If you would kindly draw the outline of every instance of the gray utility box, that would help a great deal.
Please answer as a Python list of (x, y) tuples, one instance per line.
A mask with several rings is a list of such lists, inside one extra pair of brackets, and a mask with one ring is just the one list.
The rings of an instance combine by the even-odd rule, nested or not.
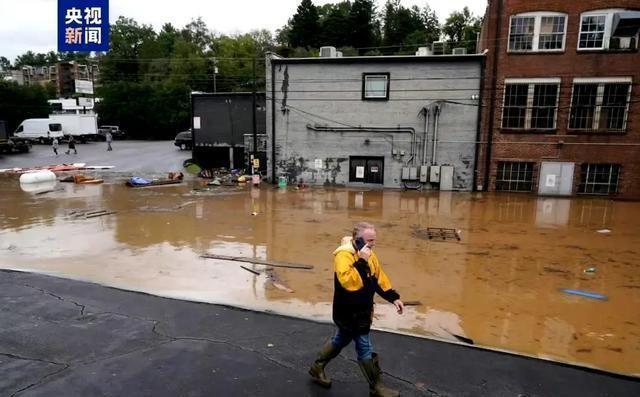
[(414, 181), (418, 179), (418, 171), (417, 167), (403, 167), (402, 170), (401, 180), (407, 180)]
[(453, 182), (454, 166), (440, 166), (440, 191), (451, 191), (453, 188)]
[(428, 167), (427, 165), (424, 165), (420, 166), (419, 180), (421, 183), (425, 183), (428, 182)]
[(439, 183), (440, 181), (440, 166), (434, 165), (433, 165), (429, 167), (430, 173), (429, 182), (434, 183)]

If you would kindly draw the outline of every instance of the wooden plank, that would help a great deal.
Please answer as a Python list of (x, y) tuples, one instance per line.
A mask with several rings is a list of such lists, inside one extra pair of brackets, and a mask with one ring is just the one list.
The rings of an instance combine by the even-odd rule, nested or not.
[(264, 260), (255, 258), (241, 257), (236, 257), (223, 255), (209, 254), (200, 255), (202, 258), (223, 260), (250, 263), (283, 268), (301, 269), (308, 270), (315, 268), (313, 265), (295, 264), (293, 263)]
[(260, 275), (260, 273), (254, 270), (253, 270), (241, 265), (240, 267), (245, 270), (256, 275)]

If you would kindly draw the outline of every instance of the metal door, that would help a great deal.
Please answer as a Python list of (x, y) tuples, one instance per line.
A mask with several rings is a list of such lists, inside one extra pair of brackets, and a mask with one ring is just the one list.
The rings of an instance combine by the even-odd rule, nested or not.
[(543, 195), (552, 195), (567, 196), (572, 194), (573, 187), (574, 163), (556, 162), (542, 162), (540, 170), (538, 194)]
[(384, 180), (384, 157), (350, 157), (349, 182), (355, 182), (377, 184), (383, 184)]

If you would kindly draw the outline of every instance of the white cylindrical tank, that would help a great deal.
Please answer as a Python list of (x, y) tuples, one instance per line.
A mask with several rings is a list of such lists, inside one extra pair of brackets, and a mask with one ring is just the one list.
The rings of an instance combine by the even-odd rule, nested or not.
[(48, 170), (41, 170), (43, 171), (38, 171), (25, 173), (21, 175), (19, 180), (21, 185), (22, 184), (39, 183), (43, 182), (56, 181), (56, 175), (52, 171)]

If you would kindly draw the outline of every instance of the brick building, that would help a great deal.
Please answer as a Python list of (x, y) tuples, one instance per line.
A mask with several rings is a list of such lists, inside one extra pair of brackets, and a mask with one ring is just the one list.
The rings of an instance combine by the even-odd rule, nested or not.
[(638, 33), (640, 26), (640, 3), (636, 0), (586, 0), (571, 2), (556, 0), (489, 0), (478, 48), (480, 52), (488, 49), (484, 73), (481, 134), (476, 187), (488, 190), (534, 192), (553, 195), (595, 194), (634, 199), (640, 198), (640, 54), (638, 50)]

